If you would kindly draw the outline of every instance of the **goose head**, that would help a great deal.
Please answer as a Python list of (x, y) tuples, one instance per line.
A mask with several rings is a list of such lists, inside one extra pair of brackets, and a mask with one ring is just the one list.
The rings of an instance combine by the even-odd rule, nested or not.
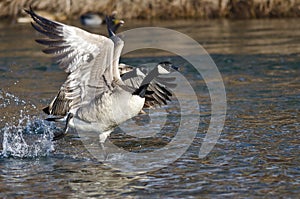
[(124, 24), (124, 21), (116, 18), (115, 15), (116, 17), (116, 12), (113, 12), (112, 15), (108, 16), (106, 16), (106, 20), (105, 21), (107, 25), (108, 32), (110, 37), (115, 35), (118, 28)]

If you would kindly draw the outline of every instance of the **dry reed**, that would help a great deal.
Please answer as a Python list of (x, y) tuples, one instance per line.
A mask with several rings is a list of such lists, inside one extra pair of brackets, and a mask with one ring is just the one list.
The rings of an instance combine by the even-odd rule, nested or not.
[(136, 18), (144, 19), (159, 18), (171, 19), (176, 18), (214, 18), (218, 17), (239, 18), (252, 18), (275, 17), (300, 17), (300, 0), (167, 0), (125, 0), (121, 1), (115, 0), (42, 0), (0, 0), (0, 17), (16, 17), (24, 15), (23, 9), (27, 8), (31, 5), (34, 9), (46, 11), (53, 14), (66, 16), (66, 18), (77, 18), (82, 14), (89, 11), (104, 13), (110, 13), (115, 10), (118, 12), (121, 17), (125, 19)]

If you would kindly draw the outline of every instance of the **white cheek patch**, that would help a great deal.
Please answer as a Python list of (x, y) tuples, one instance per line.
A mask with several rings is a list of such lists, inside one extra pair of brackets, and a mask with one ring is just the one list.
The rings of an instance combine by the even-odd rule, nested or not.
[(158, 68), (158, 73), (161, 74), (169, 74), (170, 72), (161, 66), (159, 64), (157, 68)]
[(143, 76), (144, 78), (145, 74), (138, 68), (136, 70), (136, 76)]

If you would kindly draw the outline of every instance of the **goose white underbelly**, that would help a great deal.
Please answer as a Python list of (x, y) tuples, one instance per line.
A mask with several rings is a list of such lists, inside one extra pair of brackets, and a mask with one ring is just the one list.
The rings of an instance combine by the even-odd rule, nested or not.
[(133, 95), (130, 93), (118, 87), (117, 87), (111, 92), (106, 92), (100, 96), (97, 97), (90, 103), (79, 108), (76, 113), (74, 117), (70, 120), (69, 125), (74, 128), (87, 131), (101, 131), (101, 132), (110, 130), (114, 128), (118, 125), (135, 116), (140, 112), (144, 105), (145, 99), (137, 95)]

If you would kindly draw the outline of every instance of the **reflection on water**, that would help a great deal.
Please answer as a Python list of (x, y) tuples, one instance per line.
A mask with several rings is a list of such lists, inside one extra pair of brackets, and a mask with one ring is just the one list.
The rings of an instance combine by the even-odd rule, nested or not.
[[(143, 197), (147, 194), (150, 198), (165, 197), (226, 197), (274, 196), (295, 198), (299, 196), (300, 174), (299, 163), (300, 137), (299, 106), (300, 97), (299, 42), (300, 26), (297, 20), (289, 20), (267, 20), (233, 21), (222, 20), (210, 21), (171, 21), (146, 23), (137, 21), (126, 23), (125, 29), (150, 25), (158, 25), (180, 31), (199, 41), (211, 54), (223, 77), (228, 99), (228, 111), (224, 129), (217, 144), (207, 157), (200, 159), (196, 156), (207, 130), (210, 119), (210, 108), (211, 104), (208, 91), (200, 75), (196, 73), (186, 61), (169, 53), (153, 50), (147, 50), (128, 54), (122, 61), (133, 64), (156, 63), (165, 59), (183, 65), (182, 73), (189, 81), (198, 94), (201, 118), (197, 135), (187, 152), (179, 159), (167, 167), (153, 172), (141, 174), (133, 173), (122, 173), (96, 161), (84, 147), (78, 134), (72, 132), (65, 138), (56, 142), (50, 142), (53, 131), (63, 129), (60, 125), (54, 126), (41, 120), (45, 117), (40, 110), (56, 93), (66, 75), (45, 56), (40, 53), (40, 47), (33, 42), (36, 35), (29, 25), (5, 26), (0, 24), (0, 77), (0, 143), (5, 143), (0, 148), (2, 152), (0, 159), (0, 197), (29, 197), (33, 198), (45, 196), (78, 198), (89, 197)], [(146, 126), (157, 121), (167, 112), (168, 126), (154, 139), (141, 142), (119, 131), (112, 134), (109, 140), (127, 150), (136, 151), (140, 150), (151, 151), (168, 143), (174, 135), (172, 128), (176, 127), (180, 115), (177, 110), (179, 105), (176, 101), (152, 113), (150, 124), (145, 117), (140, 120)], [(30, 155), (20, 158), (8, 156), (25, 156), (7, 153), (7, 138), (14, 138), (18, 141), (11, 140), (9, 146), (26, 141), (28, 150), (34, 146), (42, 150), (35, 155)], [(99, 31), (94, 29), (92, 31), (105, 33), (103, 26)], [(124, 124), (128, 128), (134, 121)], [(15, 135), (21, 128), (23, 133)], [(147, 57), (138, 60), (139, 55)], [(36, 154), (34, 150), (29, 154)]]

